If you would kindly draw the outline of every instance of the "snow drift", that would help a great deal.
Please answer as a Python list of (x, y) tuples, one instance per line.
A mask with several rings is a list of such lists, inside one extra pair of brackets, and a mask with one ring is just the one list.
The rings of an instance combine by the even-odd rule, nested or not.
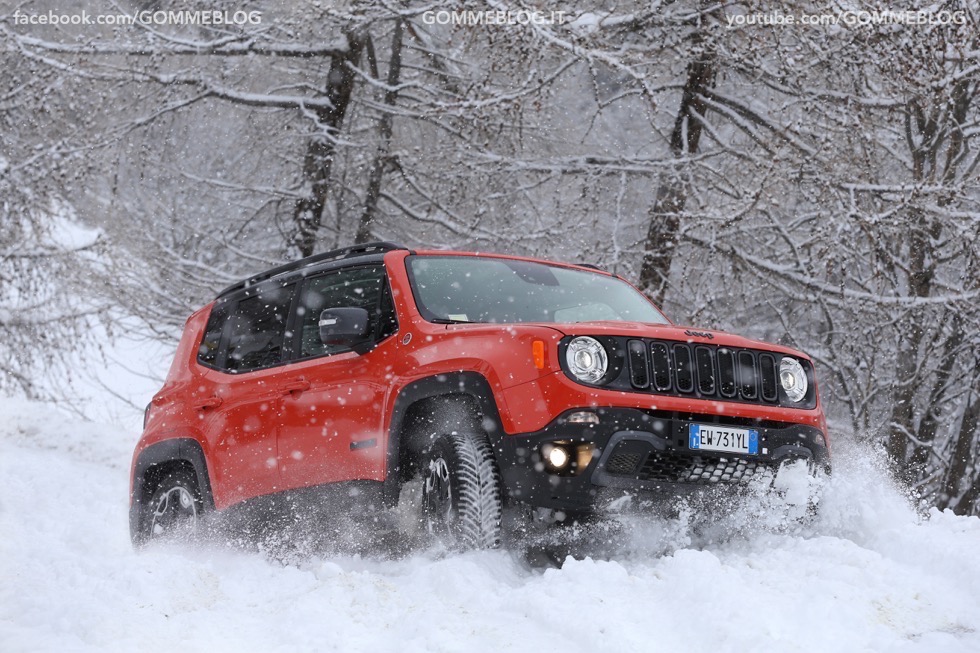
[(691, 651), (980, 651), (980, 520), (943, 513), (917, 514), (861, 449), (839, 441), (835, 449), (835, 475), (825, 485), (817, 519), (805, 527), (774, 516), (773, 507), (752, 503), (707, 526), (693, 527), (690, 511), (671, 519), (642, 516), (621, 517), (607, 556), (568, 557), (560, 568), (532, 565), (516, 551), (496, 551), (451, 555), (427, 548), (396, 556), (314, 552), (282, 557), (260, 549), (215, 542), (197, 546), (170, 544), (133, 552), (127, 530), (128, 468), (135, 433), (67, 417), (51, 405), (1, 399), (0, 419), (0, 651), (159, 651), (182, 650), (242, 651), (365, 650), (441, 651), (523, 650), (602, 651), (676, 650)]

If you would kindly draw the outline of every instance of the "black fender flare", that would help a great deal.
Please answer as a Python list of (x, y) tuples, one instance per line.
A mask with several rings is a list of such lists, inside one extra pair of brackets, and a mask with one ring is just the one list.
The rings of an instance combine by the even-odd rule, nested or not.
[(394, 404), (388, 435), (386, 458), (386, 473), (383, 488), (383, 498), (386, 505), (393, 506), (397, 504), (400, 487), (399, 459), (401, 447), (401, 438), (406, 417), (410, 408), (418, 402), (437, 397), (456, 395), (461, 395), (475, 400), (479, 406), (485, 420), (490, 420), (494, 428), (488, 430), (487, 434), (494, 449), (497, 450), (496, 443), (505, 435), (499, 412), (490, 383), (481, 373), (469, 371), (454, 372), (438, 374), (411, 382), (399, 391)]
[(140, 528), (140, 514), (144, 503), (148, 498), (146, 494), (145, 481), (148, 470), (162, 464), (177, 462), (186, 462), (193, 468), (205, 510), (210, 512), (215, 509), (206, 457), (202, 447), (197, 440), (187, 437), (179, 437), (161, 441), (145, 448), (138, 456), (133, 467), (132, 490), (129, 515), (131, 537), (135, 543), (141, 537)]

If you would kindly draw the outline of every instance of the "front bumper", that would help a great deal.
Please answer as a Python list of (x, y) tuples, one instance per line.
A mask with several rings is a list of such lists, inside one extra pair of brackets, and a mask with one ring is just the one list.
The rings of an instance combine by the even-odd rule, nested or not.
[[(566, 511), (589, 511), (597, 507), (601, 496), (626, 493), (642, 494), (665, 499), (728, 484), (742, 484), (765, 470), (775, 470), (785, 461), (803, 459), (829, 472), (830, 461), (824, 433), (816, 426), (736, 417), (625, 408), (584, 409), (598, 414), (599, 424), (569, 423), (568, 416), (578, 411), (567, 411), (539, 432), (502, 437), (495, 445), (505, 491), (510, 501)], [(691, 423), (714, 424), (756, 429), (759, 433), (759, 455), (751, 455), (693, 450), (689, 448), (688, 430)], [(560, 441), (579, 451), (592, 450), (591, 456), (579, 457), (579, 466), (561, 475), (549, 472), (541, 457), (541, 444)]]

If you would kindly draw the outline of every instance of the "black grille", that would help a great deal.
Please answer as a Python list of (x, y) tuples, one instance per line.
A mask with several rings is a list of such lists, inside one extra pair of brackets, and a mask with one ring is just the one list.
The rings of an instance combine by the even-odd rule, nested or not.
[(672, 389), (669, 350), (666, 344), (659, 342), (654, 342), (651, 346), (651, 350), (653, 369), (654, 389), (660, 392), (667, 392)]
[(719, 371), (719, 392), (723, 397), (730, 398), (735, 396), (737, 390), (735, 366), (736, 362), (735, 353), (731, 350), (727, 348), (718, 348), (717, 355)]
[(746, 349), (736, 349), (714, 345), (653, 341), (634, 339), (628, 342), (629, 381), (634, 389), (665, 394), (690, 395), (755, 402), (778, 403), (778, 395), (776, 358), (773, 354)]
[(767, 401), (773, 402), (777, 400), (776, 371), (775, 358), (770, 354), (761, 354), (758, 356), (759, 364), (763, 399)]
[(632, 385), (636, 388), (642, 389), (649, 387), (649, 367), (646, 342), (640, 340), (630, 340), (628, 344), (629, 356), (629, 363)]
[(692, 393), (694, 388), (692, 363), (690, 347), (685, 344), (674, 344), (673, 351), (674, 364), (673, 369), (676, 387), (681, 393)]
[(638, 453), (616, 453), (609, 458), (606, 464), (606, 469), (608, 473), (616, 475), (633, 475), (643, 456)]
[(698, 346), (695, 350), (695, 355), (697, 367), (698, 385), (699, 390), (702, 395), (713, 395), (715, 392), (714, 349), (703, 346)]
[(754, 354), (749, 351), (740, 351), (738, 354), (738, 375), (741, 398), (748, 400), (755, 400), (758, 396), (758, 390), (757, 367)]
[(623, 452), (615, 451), (606, 464), (606, 471), (611, 475), (632, 477), (642, 481), (655, 481), (706, 484), (743, 481), (749, 479), (767, 466), (764, 462), (731, 457), (711, 456), (691, 456), (679, 453), (654, 451), (649, 452), (641, 464), (640, 460), (643, 456), (635, 452)]

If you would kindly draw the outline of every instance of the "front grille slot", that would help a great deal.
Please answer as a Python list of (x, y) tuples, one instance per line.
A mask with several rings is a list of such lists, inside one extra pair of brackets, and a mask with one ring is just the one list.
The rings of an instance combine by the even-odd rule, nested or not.
[(738, 355), (738, 375), (740, 395), (743, 399), (750, 400), (755, 400), (758, 396), (755, 358), (751, 352), (747, 351), (741, 351)]
[(698, 346), (695, 350), (695, 356), (697, 369), (698, 383), (698, 387), (701, 394), (706, 395), (713, 395), (715, 392), (715, 385), (714, 358), (712, 349), (704, 346)]
[(664, 392), (670, 391), (672, 387), (669, 355), (669, 351), (666, 344), (657, 342), (652, 344), (651, 349), (651, 356), (653, 367), (653, 377), (654, 387), (657, 391)]
[(735, 396), (737, 389), (735, 373), (735, 355), (732, 350), (725, 348), (720, 348), (717, 352), (717, 356), (719, 372), (719, 391), (722, 396), (730, 398)]
[(763, 399), (772, 402), (777, 400), (777, 385), (775, 358), (770, 354), (765, 353), (758, 356)]
[(694, 389), (692, 363), (690, 347), (685, 344), (675, 344), (673, 348), (675, 382), (677, 390), (683, 393), (691, 393)]
[(646, 344), (640, 340), (630, 340), (628, 343), (629, 363), (630, 379), (633, 386), (641, 389), (649, 386), (649, 365)]

